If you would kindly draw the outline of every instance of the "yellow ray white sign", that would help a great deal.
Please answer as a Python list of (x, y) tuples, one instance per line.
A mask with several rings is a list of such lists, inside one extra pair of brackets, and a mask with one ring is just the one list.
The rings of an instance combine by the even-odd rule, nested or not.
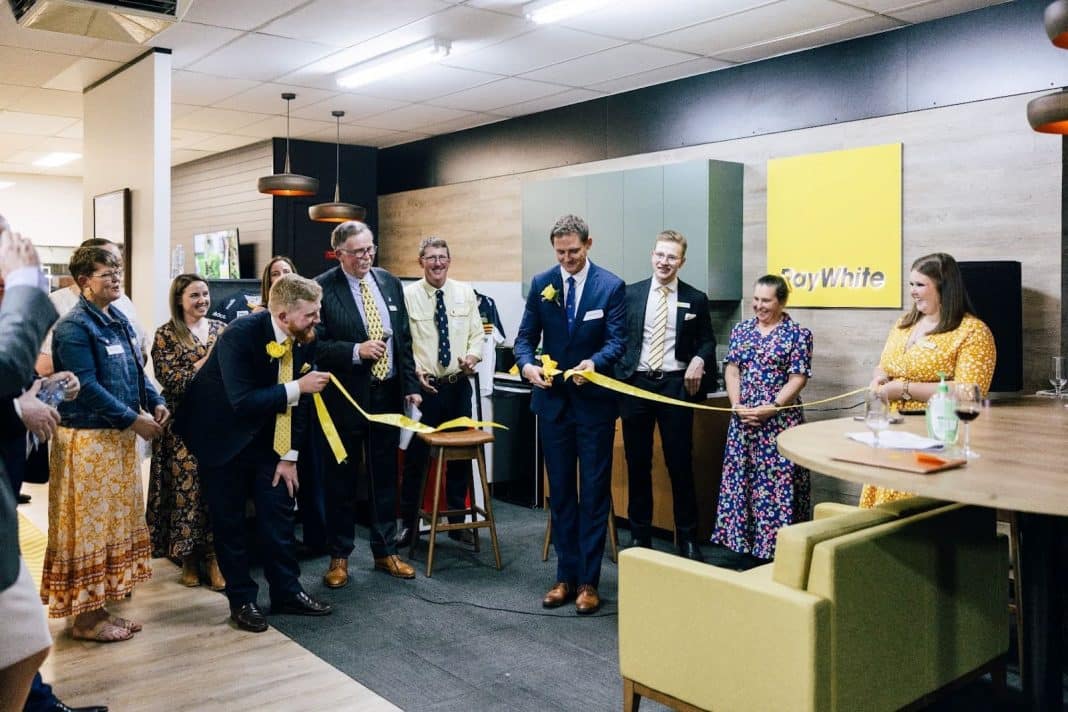
[(782, 275), (791, 287), (790, 305), (800, 307), (844, 307), (901, 308), (901, 143), (771, 160), (768, 164), (768, 207), (767, 264), (769, 273)]

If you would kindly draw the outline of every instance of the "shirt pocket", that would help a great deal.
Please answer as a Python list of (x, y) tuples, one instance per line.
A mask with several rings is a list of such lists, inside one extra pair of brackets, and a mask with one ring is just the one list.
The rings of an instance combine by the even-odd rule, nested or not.
[(470, 316), (472, 309), (471, 305), (467, 303), (450, 305), (447, 307), (447, 313), (450, 318), (452, 317), (464, 319)]

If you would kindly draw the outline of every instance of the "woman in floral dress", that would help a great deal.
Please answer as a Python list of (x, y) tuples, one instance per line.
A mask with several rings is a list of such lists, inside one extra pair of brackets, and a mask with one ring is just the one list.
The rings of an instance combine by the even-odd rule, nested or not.
[(787, 284), (780, 276), (766, 275), (756, 281), (752, 306), (755, 316), (736, 325), (732, 331), (724, 373), (728, 395), (734, 411), (728, 430), (716, 524), (711, 540), (734, 551), (762, 559), (774, 557), (777, 531), (782, 527), (810, 517), (809, 472), (779, 455), (775, 440), (779, 432), (804, 421), (801, 408), (779, 409), (783, 406), (800, 404), (799, 395), (811, 374), (812, 333), (792, 320), (784, 311), (789, 292)]
[[(202, 499), (196, 461), (169, 423), (164, 427), (162, 436), (153, 443), (153, 457), (146, 517), (151, 535), (153, 556), (183, 561), (181, 582), (188, 586), (199, 586), (201, 562), (205, 562), (212, 590), (223, 590), (225, 581), (215, 560), (206, 502)], [(173, 279), (169, 301), (171, 319), (157, 329), (152, 349), (152, 357), (157, 377), (163, 388), (162, 394), (172, 412), (179, 405), (190, 382), (204, 362), (224, 326), (223, 322), (206, 318), (211, 303), (207, 283), (197, 274), (182, 274)]]

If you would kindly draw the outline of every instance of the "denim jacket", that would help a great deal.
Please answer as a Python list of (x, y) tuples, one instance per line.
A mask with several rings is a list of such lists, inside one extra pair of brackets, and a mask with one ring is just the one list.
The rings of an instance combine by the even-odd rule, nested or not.
[(113, 304), (109, 309), (110, 317), (83, 297), (56, 325), (53, 337), (53, 358), (56, 371), (70, 370), (80, 379), (81, 389), (77, 399), (60, 403), (61, 424), (66, 427), (88, 429), (111, 428), (123, 430), (133, 424), (142, 408), (149, 412), (164, 401), (143, 373), (140, 352), (133, 347), (137, 336), (127, 318)]

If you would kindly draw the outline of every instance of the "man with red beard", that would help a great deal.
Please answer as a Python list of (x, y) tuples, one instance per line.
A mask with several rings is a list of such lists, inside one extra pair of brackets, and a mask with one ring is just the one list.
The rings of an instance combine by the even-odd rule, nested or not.
[(322, 291), (314, 281), (292, 274), (280, 278), (270, 290), (269, 309), (235, 321), (223, 332), (205, 363), (193, 380), (177, 413), (174, 427), (198, 460), (202, 484), (211, 516), (219, 565), (225, 578), (232, 619), (240, 629), (256, 632), (267, 630), (266, 618), (257, 603), (257, 584), (251, 579), (244, 533), (245, 503), (250, 495), (255, 502), (258, 534), (274, 613), (320, 616), (332, 613), (330, 605), (314, 599), (302, 589), (294, 548), (294, 497), (299, 486), (297, 459), (307, 445), (311, 394), (324, 390), (330, 374), (314, 370), (315, 328), (319, 321)]

